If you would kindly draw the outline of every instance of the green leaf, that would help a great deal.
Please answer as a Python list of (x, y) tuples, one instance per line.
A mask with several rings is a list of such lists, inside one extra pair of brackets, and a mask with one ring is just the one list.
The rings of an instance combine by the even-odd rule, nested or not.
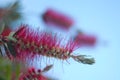
[(4, 57), (1, 57), (0, 55), (0, 80), (11, 80), (12, 77), (15, 73), (15, 75), (14, 79), (15, 78), (14, 80), (18, 80), (19, 74), (20, 76), (21, 67), (22, 65), (17, 62), (13, 62), (8, 59)]
[(87, 64), (91, 65), (95, 63), (95, 62), (94, 58), (89, 58), (88, 56), (84, 55), (80, 55), (76, 56), (72, 55), (70, 56), (76, 61), (80, 63)]

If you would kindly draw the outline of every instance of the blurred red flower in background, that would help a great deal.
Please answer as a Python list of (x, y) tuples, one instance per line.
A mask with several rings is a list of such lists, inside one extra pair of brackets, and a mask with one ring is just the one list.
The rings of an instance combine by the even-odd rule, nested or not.
[(20, 77), (19, 80), (47, 80), (47, 78), (41, 74), (40, 70), (35, 71), (35, 68), (30, 68), (26, 71), (28, 72), (23, 73)]
[(79, 46), (95, 46), (96, 42), (97, 42), (97, 40), (96, 36), (92, 35), (88, 35), (80, 33), (78, 33), (74, 40), (75, 40), (76, 44), (77, 42)]
[(95, 46), (95, 45), (97, 41), (97, 37), (93, 35), (88, 35), (83, 33), (79, 33), (75, 36), (74, 40), (78, 45), (83, 46)]
[(69, 17), (54, 10), (50, 9), (48, 9), (42, 16), (43, 21), (47, 24), (48, 24), (59, 27), (63, 29), (66, 29), (67, 30), (73, 25), (74, 21)]

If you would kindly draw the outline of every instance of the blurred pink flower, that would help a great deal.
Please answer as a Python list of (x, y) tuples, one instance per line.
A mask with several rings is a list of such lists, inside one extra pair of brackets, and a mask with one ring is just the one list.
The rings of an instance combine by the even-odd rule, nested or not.
[(74, 23), (72, 19), (67, 16), (56, 11), (51, 9), (48, 9), (43, 15), (42, 17), (44, 22), (47, 24), (49, 24), (60, 27), (61, 28), (68, 30), (73, 24)]

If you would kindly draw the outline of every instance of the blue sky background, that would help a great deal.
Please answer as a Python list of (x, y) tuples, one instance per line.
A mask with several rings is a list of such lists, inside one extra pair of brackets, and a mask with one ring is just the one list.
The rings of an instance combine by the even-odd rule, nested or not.
[[(82, 30), (87, 33), (91, 33), (97, 35), (99, 42), (96, 47), (88, 49), (89, 48), (84, 48), (76, 51), (78, 54), (78, 52), (84, 54), (92, 55), (96, 60), (96, 63), (93, 65), (86, 65), (80, 64), (76, 62), (71, 59), (69, 60), (70, 64), (66, 63), (63, 63), (59, 61), (56, 61), (54, 64), (54, 69), (51, 70), (48, 74), (52, 75), (54, 78), (54, 76), (60, 80), (120, 80), (120, 34), (120, 0), (21, 0), (25, 17), (26, 21), (21, 23), (27, 23), (34, 26), (39, 27), (45, 27), (45, 26), (39, 16), (48, 8), (52, 8), (57, 10), (70, 16), (75, 20), (75, 25), (74, 27)], [(0, 0), (0, 5), (6, 4), (7, 2), (11, 2), (15, 0)], [(106, 44), (103, 43), (106, 42)]]

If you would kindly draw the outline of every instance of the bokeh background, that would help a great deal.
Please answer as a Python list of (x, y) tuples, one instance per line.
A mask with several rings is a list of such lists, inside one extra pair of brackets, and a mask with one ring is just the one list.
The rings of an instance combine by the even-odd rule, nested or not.
[[(75, 23), (73, 27), (75, 27), (74, 31), (75, 30), (78, 29), (89, 34), (90, 33), (97, 35), (98, 39), (98, 42), (96, 46), (92, 48), (82, 48), (76, 51), (76, 53), (86, 54), (91, 55), (95, 58), (96, 62), (94, 65), (86, 65), (80, 64), (72, 60), (69, 60), (70, 64), (66, 63), (68, 62), (62, 63), (61, 61), (57, 60), (54, 64), (54, 68), (50, 71), (48, 73), (49, 75), (57, 78), (60, 80), (120, 80), (120, 57), (119, 59), (120, 53), (120, 7), (120, 1), (118, 0), (20, 0), (20, 1), (22, 5), (22, 11), (25, 19), (18, 24), (25, 23), (31, 25), (34, 27), (39, 27), (44, 28), (45, 26), (42, 20), (40, 15), (41, 15), (47, 10), (45, 9), (51, 8), (55, 9), (70, 16), (74, 19)], [(5, 5), (5, 4), (14, 2), (16, 0), (0, 0), (0, 6)], [(39, 67), (39, 64), (37, 64), (37, 67)]]

